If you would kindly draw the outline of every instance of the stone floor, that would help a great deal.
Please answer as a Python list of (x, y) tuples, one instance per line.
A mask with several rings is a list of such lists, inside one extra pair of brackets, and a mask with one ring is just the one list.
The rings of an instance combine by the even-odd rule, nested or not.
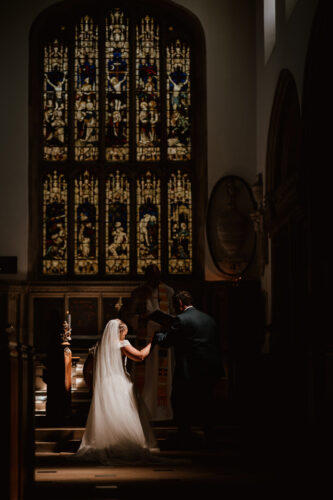
[(177, 494), (182, 496), (193, 495), (205, 497), (230, 492), (255, 490), (265, 494), (288, 487), (288, 492), (292, 487), (297, 491), (313, 483), (313, 471), (305, 459), (301, 460), (301, 454), (293, 455), (292, 448), (283, 450), (277, 455), (266, 440), (244, 432), (239, 427), (225, 426), (216, 430), (216, 440), (208, 450), (202, 443), (202, 435), (199, 429), (195, 430), (193, 443), (188, 449), (176, 450), (177, 446), (170, 446), (170, 437), (174, 436), (174, 428), (155, 428), (161, 452), (157, 455), (162, 459), (158, 464), (142, 466), (106, 466), (91, 464), (78, 465), (68, 460), (77, 447), (84, 428), (62, 429), (36, 429), (35, 491), (33, 495), (35, 499), (111, 499), (127, 499), (138, 495), (143, 498), (171, 498)]

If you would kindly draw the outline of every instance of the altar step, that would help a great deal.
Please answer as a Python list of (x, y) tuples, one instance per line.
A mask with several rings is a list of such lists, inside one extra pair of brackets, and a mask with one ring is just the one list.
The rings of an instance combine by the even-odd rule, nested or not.
[[(41, 427), (35, 429), (35, 452), (37, 456), (41, 455), (63, 453), (75, 453), (78, 448), (84, 432), (84, 427)], [(240, 438), (239, 429), (233, 426), (224, 426), (217, 429), (216, 434), (216, 444), (225, 448), (230, 447), (236, 448)], [(155, 424), (153, 427), (160, 449), (166, 449), (167, 440), (176, 433), (176, 427), (172, 426), (159, 426)], [(193, 431), (199, 442), (203, 437), (203, 431), (199, 428), (194, 428)]]
[(51, 453), (72, 452), (76, 451), (81, 440), (84, 431), (84, 427), (70, 428), (48, 428), (35, 428), (35, 453)]

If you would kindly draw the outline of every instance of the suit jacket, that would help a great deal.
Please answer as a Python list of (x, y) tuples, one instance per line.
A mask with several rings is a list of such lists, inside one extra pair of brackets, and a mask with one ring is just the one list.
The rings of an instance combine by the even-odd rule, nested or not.
[(174, 383), (182, 380), (193, 381), (205, 378), (217, 378), (223, 375), (223, 368), (218, 339), (217, 325), (214, 319), (206, 313), (200, 311), (193, 307), (190, 307), (178, 315), (173, 324), (168, 331), (156, 333), (153, 340), (153, 345), (157, 344), (161, 347), (174, 347), (175, 357), (175, 362)]

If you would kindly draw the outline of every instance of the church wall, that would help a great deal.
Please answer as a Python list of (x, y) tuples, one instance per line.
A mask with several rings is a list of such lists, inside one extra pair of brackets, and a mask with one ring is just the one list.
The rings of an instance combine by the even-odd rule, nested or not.
[[(222, 177), (229, 175), (238, 175), (251, 184), (255, 181), (256, 161), (256, 153), (255, 149), (256, 131), (255, 89), (256, 85), (255, 63), (255, 3), (247, 0), (240, 0), (236, 2), (231, 0), (211, 0), (207, 2), (200, 0), (179, 0), (178, 3), (185, 6), (198, 16), (202, 24), (206, 38), (207, 64), (207, 122), (208, 144), (208, 198), (216, 182)], [(213, 281), (224, 279), (221, 272), (215, 267), (206, 242), (206, 280)]]

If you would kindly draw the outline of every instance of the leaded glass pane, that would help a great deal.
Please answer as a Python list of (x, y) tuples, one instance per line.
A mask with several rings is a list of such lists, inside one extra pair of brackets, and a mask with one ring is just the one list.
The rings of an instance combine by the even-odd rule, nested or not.
[(160, 61), (159, 38), (159, 26), (155, 24), (154, 19), (147, 15), (136, 28), (136, 156), (138, 161), (155, 161), (160, 160), (160, 142), (161, 138), (160, 121)]
[(106, 183), (106, 274), (128, 274), (130, 270), (130, 248), (129, 244), (130, 240), (130, 184), (125, 174), (120, 174), (118, 170), (115, 175), (110, 173)]
[(128, 20), (119, 9), (115, 9), (106, 21), (106, 78), (105, 82), (106, 92), (106, 159), (109, 161), (125, 161), (129, 159), (129, 52), (128, 29)]
[(168, 160), (189, 160), (191, 157), (191, 136), (190, 117), (189, 115), (191, 102), (190, 79), (190, 48), (178, 40), (174, 43), (167, 47), (167, 126)]
[(89, 16), (85, 16), (76, 27), (75, 36), (75, 160), (85, 161), (88, 160), (96, 160), (98, 156), (99, 124), (99, 77), (98, 54), (98, 28)]
[(160, 181), (156, 176), (148, 171), (145, 175), (137, 179), (137, 272), (142, 275), (149, 264), (156, 264), (160, 267), (161, 251), (161, 236), (160, 203)]
[(98, 273), (98, 238), (99, 234), (98, 227), (99, 220), (98, 205), (98, 181), (96, 177), (85, 170), (84, 174), (80, 174), (75, 180), (75, 189), (74, 210), (75, 215), (74, 238), (74, 273), (80, 275), (91, 275)]
[(67, 230), (68, 218), (67, 213), (68, 209), (67, 204), (67, 183), (63, 174), (59, 174), (55, 170), (52, 174), (48, 174), (45, 179), (43, 185), (43, 274), (48, 275), (63, 275), (67, 273)]
[(192, 272), (192, 204), (191, 183), (186, 173), (184, 174), (179, 171), (175, 174), (171, 174), (168, 184), (168, 271), (172, 274), (188, 274)]
[(57, 40), (52, 43), (44, 47), (44, 72), (43, 95), (43, 159), (50, 161), (59, 161), (67, 159), (68, 151), (68, 49)]

